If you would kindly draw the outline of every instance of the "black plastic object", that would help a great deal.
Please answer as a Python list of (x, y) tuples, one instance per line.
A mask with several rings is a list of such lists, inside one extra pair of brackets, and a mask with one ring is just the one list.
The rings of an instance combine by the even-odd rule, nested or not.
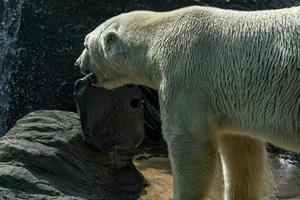
[(112, 90), (107, 90), (95, 87), (91, 84), (96, 80), (93, 74), (89, 74), (75, 83), (74, 94), (78, 112), (80, 116), (82, 130), (83, 132), (83, 138), (90, 148), (101, 152), (118, 151), (133, 149), (141, 143), (144, 137), (144, 117), (143, 102), (141, 92), (138, 87), (132, 86), (126, 86)]

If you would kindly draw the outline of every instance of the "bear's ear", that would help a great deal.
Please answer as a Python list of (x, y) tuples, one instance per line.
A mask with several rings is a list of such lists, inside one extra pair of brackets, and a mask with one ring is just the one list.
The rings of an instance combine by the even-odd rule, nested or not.
[(110, 61), (115, 61), (120, 60), (120, 56), (124, 55), (123, 54), (122, 50), (121, 50), (119, 38), (118, 34), (114, 31), (110, 31), (103, 33), (102, 42), (104, 53), (105, 58)]

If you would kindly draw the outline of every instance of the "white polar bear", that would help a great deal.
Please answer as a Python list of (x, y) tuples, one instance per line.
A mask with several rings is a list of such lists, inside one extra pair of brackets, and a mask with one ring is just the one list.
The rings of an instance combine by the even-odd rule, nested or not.
[(96, 86), (112, 89), (127, 84), (138, 84), (157, 89), (159, 94), (163, 133), (168, 146), (174, 180), (174, 200), (190, 200), (203, 199), (206, 195), (215, 173), (218, 154), (220, 152), (223, 162), (225, 185), (225, 200), (252, 200), (261, 199), (263, 195), (263, 180), (266, 161), (265, 143), (268, 142), (291, 151), (300, 152), (300, 7), (266, 11), (246, 12), (196, 6), (165, 12), (137, 11), (119, 15), (106, 21), (87, 36), (85, 40), (85, 50), (76, 62), (84, 73), (95, 73), (97, 80)]

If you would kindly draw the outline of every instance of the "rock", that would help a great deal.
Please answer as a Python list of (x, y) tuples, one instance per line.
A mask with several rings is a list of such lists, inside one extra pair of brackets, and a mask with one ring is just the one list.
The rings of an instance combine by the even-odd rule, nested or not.
[(148, 183), (148, 188), (147, 186), (139, 199), (140, 200), (168, 200), (172, 198), (173, 188), (173, 178), (171, 172), (171, 168), (169, 160), (167, 157), (153, 157), (149, 159), (137, 160), (135, 160), (134, 163), (137, 168), (144, 176), (147, 179)]
[(144, 153), (142, 154), (137, 155), (133, 158), (136, 160), (141, 160), (148, 159), (152, 157), (152, 155), (148, 153)]
[[(144, 186), (144, 180), (142, 176), (135, 168), (131, 161), (126, 160), (125, 162), (107, 153), (99, 153), (89, 149), (82, 139), (82, 134), (78, 115), (76, 113), (59, 111), (37, 111), (28, 114), (16, 123), (15, 127), (10, 130), (5, 136), (0, 139), (0, 193), (1, 199), (17, 200), (22, 199), (40, 200), (41, 199), (49, 200), (56, 199), (86, 199), (109, 200), (122, 199), (126, 200), (137, 199)], [(115, 169), (119, 166), (123, 166), (123, 169)]]
[[(148, 185), (143, 192), (139, 200), (171, 200), (172, 195), (173, 191), (173, 178), (171, 172), (170, 160), (166, 157), (151, 157), (150, 159), (142, 160), (135, 160), (134, 163), (138, 170), (143, 174), (147, 181)], [(276, 178), (275, 180), (278, 190), (275, 195), (277, 200), (300, 200), (300, 190), (299, 186), (300, 178), (300, 170), (299, 165), (296, 165), (289, 163), (284, 162), (281, 158), (274, 154), (271, 154), (272, 162), (274, 164), (273, 168), (273, 172)], [(223, 190), (222, 185), (214, 185), (210, 192), (210, 197), (205, 200), (210, 200), (214, 199), (218, 200), (223, 199), (222, 194), (217, 192)]]
[[(171, 169), (170, 162), (168, 157), (151, 157), (150, 159), (142, 160), (136, 160), (135, 158), (134, 164), (141, 173), (143, 174), (147, 181), (148, 185), (145, 189), (141, 194), (140, 200), (171, 200), (173, 193), (173, 177), (171, 173)], [(209, 192), (209, 196), (204, 200), (219, 200), (224, 199), (223, 194), (222, 175), (218, 173), (217, 181), (213, 183)]]
[(286, 199), (299, 200), (300, 198), (300, 167), (299, 162), (292, 162), (294, 161), (287, 158), (284, 159), (278, 155), (272, 154), (273, 155), (272, 160), (272, 165), (274, 169), (275, 180), (277, 184), (278, 188), (278, 193), (277, 191), (276, 197), (281, 200), (288, 200)]

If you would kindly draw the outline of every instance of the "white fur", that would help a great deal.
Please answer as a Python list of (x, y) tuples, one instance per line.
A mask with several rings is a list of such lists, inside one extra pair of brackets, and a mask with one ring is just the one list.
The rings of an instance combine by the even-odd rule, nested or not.
[(300, 152), (300, 7), (266, 11), (244, 12), (197, 6), (193, 6), (168, 12), (137, 11), (123, 14), (111, 18), (87, 35), (85, 44), (87, 48), (78, 60), (84, 72), (94, 72), (97, 77), (97, 86), (112, 89), (130, 83), (144, 85), (157, 89), (159, 93), (163, 135), (168, 145), (174, 180), (174, 200), (204, 199), (217, 169), (218, 151), (221, 154), (225, 173), (225, 199), (240, 200), (262, 199), (266, 164), (265, 147), (264, 143), (268, 142), (291, 151)]

